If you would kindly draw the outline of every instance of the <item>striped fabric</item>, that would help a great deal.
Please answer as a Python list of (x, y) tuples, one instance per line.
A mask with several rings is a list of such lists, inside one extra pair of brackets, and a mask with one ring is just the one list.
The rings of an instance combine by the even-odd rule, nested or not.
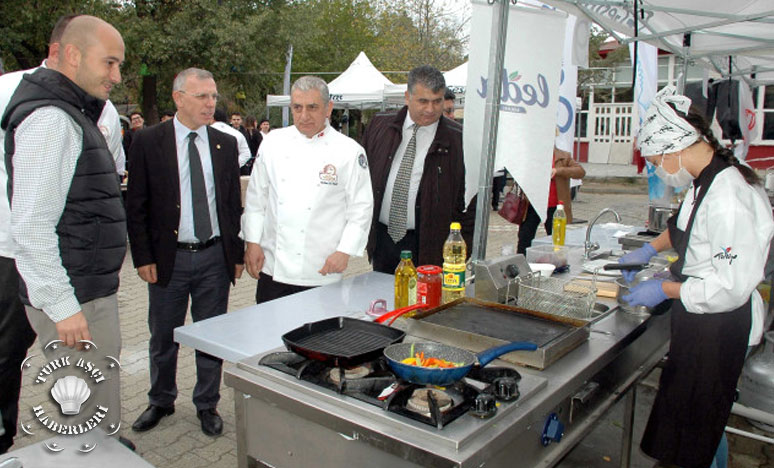
[(393, 188), (389, 216), (388, 233), (395, 243), (399, 242), (406, 234), (407, 212), (408, 197), (411, 175), (416, 154), (416, 137), (419, 126), (417, 123), (412, 126), (412, 135), (407, 146), (397, 174)]

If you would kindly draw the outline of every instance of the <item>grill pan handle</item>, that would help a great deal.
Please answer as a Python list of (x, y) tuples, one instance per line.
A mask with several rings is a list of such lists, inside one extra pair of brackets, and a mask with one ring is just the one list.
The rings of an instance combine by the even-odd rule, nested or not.
[(390, 325), (399, 317), (411, 311), (421, 309), (428, 307), (426, 304), (416, 304), (391, 311), (384, 314), (373, 321), (379, 323), (383, 323), (390, 319), (393, 319), (387, 324)]

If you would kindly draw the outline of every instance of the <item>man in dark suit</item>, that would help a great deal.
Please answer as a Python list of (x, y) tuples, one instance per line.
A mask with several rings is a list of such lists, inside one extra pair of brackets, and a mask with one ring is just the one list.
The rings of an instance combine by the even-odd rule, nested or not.
[(410, 250), (416, 265), (442, 265), (443, 244), (449, 232), (451, 222), (461, 222), (466, 244), (471, 247), (476, 205), (465, 211), (465, 171), (462, 142), (462, 127), (457, 122), (442, 116), (444, 97), (446, 89), (444, 77), (440, 71), (427, 65), (412, 69), (408, 76), (405, 107), (395, 113), (380, 113), (373, 117), (363, 136), (362, 145), (365, 149), (370, 170), (374, 197), (374, 211), (367, 251), (375, 271), (392, 274), (399, 262), (401, 250)]
[[(148, 407), (132, 426), (134, 431), (146, 431), (156, 426), (162, 417), (173, 413), (177, 390), (175, 381), (178, 346), (173, 340), (173, 329), (184, 324), (188, 301), (191, 296), (191, 314), (194, 322), (226, 313), (230, 283), (242, 275), (244, 247), (239, 237), (241, 206), (237, 142), (233, 137), (207, 126), (213, 116), (218, 96), (212, 73), (191, 67), (179, 73), (173, 84), (173, 96), (177, 109), (176, 118), (138, 132), (131, 148), (132, 169), (127, 196), (127, 212), (133, 261), (140, 277), (149, 284), (150, 369), (151, 383)], [(215, 436), (222, 432), (222, 420), (215, 409), (219, 399), (222, 361), (210, 355), (196, 351), (197, 382), (192, 396), (204, 434)]]

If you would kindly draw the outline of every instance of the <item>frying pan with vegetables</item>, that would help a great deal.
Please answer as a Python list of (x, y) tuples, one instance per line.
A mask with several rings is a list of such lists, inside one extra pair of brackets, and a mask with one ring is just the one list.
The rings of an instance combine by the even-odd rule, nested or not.
[[(423, 343), (400, 343), (387, 346), (383, 351), (390, 367), (397, 376), (409, 382), (422, 385), (428, 384), (442, 386), (451, 384), (465, 377), (475, 364), (483, 368), (493, 360), (509, 352), (522, 350), (533, 351), (538, 348), (536, 344), (528, 342), (514, 342), (488, 349), (478, 354), (459, 348), (437, 343), (421, 342)], [(455, 367), (428, 367), (402, 362), (411, 358), (417, 359), (417, 354), (426, 361), (432, 359), (446, 361), (453, 363)]]

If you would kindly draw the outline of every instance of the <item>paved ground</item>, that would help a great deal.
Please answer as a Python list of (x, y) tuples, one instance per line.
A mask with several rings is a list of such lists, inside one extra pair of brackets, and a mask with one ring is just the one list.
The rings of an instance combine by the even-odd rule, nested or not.
[[(136, 442), (138, 454), (155, 466), (169, 468), (236, 467), (236, 442), (232, 389), (222, 386), (219, 410), (225, 421), (224, 434), (216, 439), (202, 434), (190, 398), (195, 380), (193, 349), (181, 347), (178, 368), (179, 395), (175, 414), (164, 419), (156, 429), (140, 434), (134, 433), (128, 428), (147, 405), (148, 365), (147, 289), (137, 276), (128, 257), (122, 270), (119, 294), (123, 345), (122, 366), (123, 434)], [(643, 225), (647, 217), (647, 191), (631, 166), (587, 165), (588, 178), (572, 207), (575, 217), (590, 221), (602, 208), (609, 207), (619, 211), (625, 224)], [(619, 404), (563, 463), (562, 467), (617, 466), (622, 417)], [(755, 467), (772, 466), (774, 459), (772, 447), (742, 439), (732, 438), (732, 467)], [(515, 247), (517, 228), (493, 213), (490, 217), (487, 257), (499, 255), (502, 247), (508, 243)], [(249, 277), (241, 279), (231, 292), (228, 310), (236, 310), (253, 304), (256, 281)], [(654, 392), (655, 379), (650, 379), (650, 383), (639, 392), (634, 439), (639, 439)], [(35, 390), (27, 379), (22, 390), (21, 408), (23, 413), (29, 415), (29, 408), (46, 397)], [(354, 259), (345, 274), (353, 275), (371, 270), (365, 259)], [(17, 435), (16, 447), (21, 447), (44, 439), (48, 436), (40, 430), (37, 436)], [(639, 455), (632, 466), (652, 466), (653, 462)], [(744, 421), (736, 421), (736, 427), (750, 428)], [(30, 352), (37, 353), (40, 347), (36, 342)], [(537, 236), (545, 235), (542, 227)]]

